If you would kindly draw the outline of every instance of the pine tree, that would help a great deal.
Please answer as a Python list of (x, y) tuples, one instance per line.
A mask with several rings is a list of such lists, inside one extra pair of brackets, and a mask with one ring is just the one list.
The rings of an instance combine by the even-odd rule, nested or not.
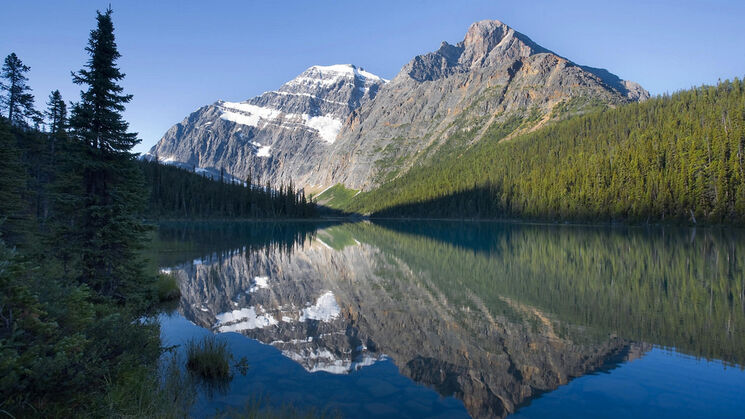
[(49, 161), (51, 166), (54, 166), (56, 147), (57, 143), (65, 138), (67, 134), (67, 127), (68, 123), (67, 118), (67, 107), (59, 91), (60, 90), (54, 90), (50, 95), (47, 104), (48, 108), (45, 114), (48, 119), (49, 125), (49, 150), (50, 156)]
[(47, 104), (48, 108), (46, 113), (49, 123), (49, 132), (52, 138), (59, 138), (64, 135), (67, 124), (67, 107), (59, 91), (60, 90), (54, 90), (50, 95)]
[(55, 174), (58, 168), (57, 165), (58, 144), (66, 138), (67, 114), (67, 108), (59, 91), (55, 90), (50, 94), (45, 115), (48, 121), (49, 132), (40, 145), (41, 149), (37, 151), (38, 159), (40, 164), (39, 177), (39, 199), (38, 214), (41, 222), (45, 222), (50, 216), (51, 204), (54, 188)]
[(8, 113), (8, 120), (14, 125), (27, 125), (27, 119), (38, 120), (39, 114), (33, 107), (34, 97), (31, 93), (31, 89), (26, 83), (28, 79), (25, 74), (30, 71), (30, 67), (22, 63), (15, 53), (12, 53), (5, 58), (0, 76), (7, 82), (0, 82), (0, 88), (6, 92), (0, 99), (0, 104)]
[(81, 271), (78, 278), (102, 295), (124, 299), (127, 291), (135, 289), (138, 282), (142, 280), (142, 273), (135, 262), (137, 250), (143, 239), (144, 228), (140, 218), (145, 202), (141, 171), (136, 167), (135, 156), (130, 150), (139, 142), (135, 133), (128, 133), (128, 124), (121, 115), (132, 96), (123, 94), (123, 88), (118, 84), (125, 76), (115, 64), (120, 55), (115, 42), (111, 8), (102, 13), (97, 11), (97, 28), (91, 31), (88, 45), (86, 50), (90, 57), (84, 69), (72, 74), (74, 82), (88, 88), (81, 92), (81, 100), (73, 106), (70, 121), (71, 134), (75, 140), (84, 145), (84, 156), (79, 161), (79, 168), (83, 183), (81, 209), (78, 214)]

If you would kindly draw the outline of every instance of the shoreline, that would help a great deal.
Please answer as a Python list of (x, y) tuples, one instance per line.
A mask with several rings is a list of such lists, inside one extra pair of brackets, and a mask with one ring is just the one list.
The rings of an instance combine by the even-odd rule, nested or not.
[(551, 221), (536, 219), (504, 218), (459, 218), (437, 217), (381, 217), (355, 214), (346, 216), (336, 216), (309, 218), (184, 218), (144, 219), (147, 224), (176, 223), (247, 222), (256, 223), (312, 223), (332, 221), (347, 222), (361, 222), (390, 221), (397, 222), (418, 221), (458, 222), (467, 223), (494, 223), (551, 226), (596, 227), (625, 228), (641, 228), (646, 227), (658, 228), (663, 227), (686, 228), (693, 229), (698, 228), (713, 229), (720, 228), (745, 229), (745, 225), (735, 224), (708, 224), (702, 223), (698, 224), (667, 222), (647, 222), (639, 223), (612, 221), (598, 221), (594, 222), (580, 221)]

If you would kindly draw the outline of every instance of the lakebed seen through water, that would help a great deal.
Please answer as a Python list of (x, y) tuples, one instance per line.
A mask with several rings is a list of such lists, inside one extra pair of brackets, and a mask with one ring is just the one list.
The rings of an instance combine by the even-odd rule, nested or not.
[(200, 394), (192, 414), (203, 417), (225, 407), (241, 407), (260, 396), (272, 404), (286, 404), (338, 413), (346, 417), (540, 417), (548, 415), (570, 417), (698, 417), (702, 416), (739, 417), (745, 409), (745, 237), (738, 230), (669, 228), (617, 228), (469, 222), (422, 221), (349, 223), (328, 221), (272, 223), (178, 223), (161, 225), (158, 238), (158, 265), (179, 277), (182, 297), (177, 313), (161, 316), (164, 345), (180, 345), (195, 337), (216, 333), (238, 358), (246, 356), (249, 366), (245, 375), (237, 374), (225, 391)]

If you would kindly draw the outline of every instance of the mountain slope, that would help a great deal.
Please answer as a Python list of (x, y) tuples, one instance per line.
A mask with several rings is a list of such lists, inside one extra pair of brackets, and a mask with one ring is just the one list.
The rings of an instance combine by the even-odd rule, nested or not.
[(614, 106), (648, 98), (648, 93), (636, 83), (625, 81), (604, 70), (580, 66), (536, 44), (527, 37), (498, 21), (481, 21), (471, 25), (463, 41), (453, 45), (444, 42), (437, 51), (414, 57), (390, 83), (351, 65), (314, 66), (279, 89), (240, 103), (218, 102), (200, 109), (172, 128), (150, 152), (166, 162), (216, 171), (224, 167), (228, 173), (242, 179), (251, 173), (256, 181), (291, 182), (313, 193), (342, 182), (348, 188), (369, 190), (404, 173), (414, 166), (425, 165), (455, 156), (488, 134), (498, 133), (501, 138), (532, 130), (547, 122), (598, 107)]
[(385, 80), (352, 65), (335, 65), (331, 66), (313, 66), (275, 91), (266, 92), (259, 96), (240, 103), (221, 101), (201, 108), (171, 128), (149, 153), (164, 162), (189, 167), (197, 167), (214, 173), (223, 168), (231, 175), (244, 179), (251, 173), (256, 184), (269, 181), (274, 184), (294, 182), (303, 184), (303, 177), (318, 167), (323, 154), (327, 153), (346, 119), (353, 110), (374, 98)]
[(620, 220), (643, 221), (671, 220), (716, 223), (745, 223), (745, 82), (736, 79), (714, 87), (707, 86), (614, 109), (596, 112), (556, 123), (508, 142), (499, 142), (491, 136), (458, 157), (428, 167), (419, 167), (371, 192), (358, 194), (347, 206), (348, 210), (385, 216), (475, 217), (522, 217), (555, 220)]
[[(482, 21), (472, 24), (463, 41), (453, 46), (444, 42), (437, 51), (416, 57), (404, 67), (392, 81), (384, 86), (374, 100), (360, 107), (342, 130), (331, 154), (327, 156), (318, 173), (311, 177), (314, 183), (326, 186), (341, 183), (350, 188), (368, 190), (404, 172), (416, 164), (427, 164), (439, 153), (447, 159), (480, 139), (491, 128), (498, 128), (506, 137), (514, 132), (530, 130), (551, 119), (578, 112), (596, 105), (611, 106), (649, 98), (648, 93), (636, 83), (621, 80), (607, 71), (580, 66), (537, 45), (527, 37), (499, 21)], [(563, 113), (554, 112), (561, 105)]]

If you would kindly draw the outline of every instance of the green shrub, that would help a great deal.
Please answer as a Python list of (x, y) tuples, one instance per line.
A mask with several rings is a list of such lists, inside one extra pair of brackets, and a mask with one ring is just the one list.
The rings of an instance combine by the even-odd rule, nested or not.
[(184, 418), (188, 416), (196, 397), (196, 388), (190, 376), (182, 372), (178, 356), (170, 354), (156, 372), (152, 368), (140, 367), (124, 372), (116, 381), (108, 383), (105, 402), (96, 409), (91, 416), (130, 418), (148, 417), (166, 419)]
[(158, 275), (156, 284), (158, 297), (161, 302), (177, 300), (180, 298), (181, 294), (177, 277), (175, 275), (168, 273), (159, 273)]
[(217, 340), (214, 335), (209, 335), (198, 341), (192, 340), (188, 342), (186, 347), (187, 361), (187, 368), (193, 374), (203, 379), (210, 381), (229, 381), (232, 377), (230, 370), (230, 362), (232, 359), (232, 355), (228, 350), (226, 342)]

